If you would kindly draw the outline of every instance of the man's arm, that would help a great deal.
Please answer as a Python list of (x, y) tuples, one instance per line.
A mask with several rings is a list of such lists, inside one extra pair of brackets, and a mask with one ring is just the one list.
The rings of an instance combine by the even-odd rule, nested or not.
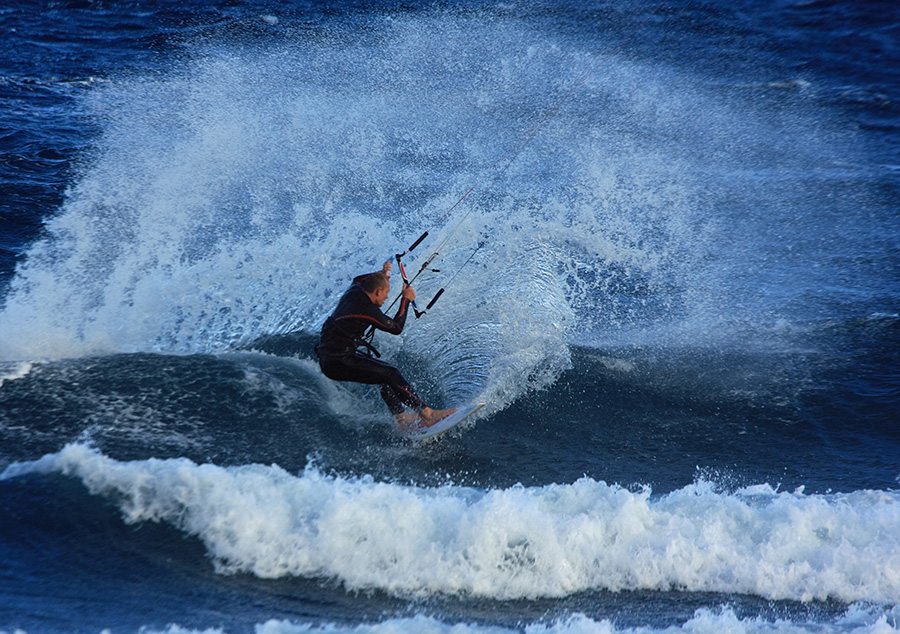
[[(391, 334), (400, 334), (404, 328), (408, 312), (409, 303), (415, 299), (416, 296), (413, 287), (408, 285), (403, 288), (400, 300), (400, 305), (393, 319), (384, 314), (378, 307), (372, 305), (372, 311), (378, 313), (376, 327)], [(389, 263), (386, 263), (386, 268), (389, 268)]]
[(400, 334), (405, 325), (407, 314), (407, 309), (409, 302), (406, 297), (401, 297), (400, 306), (393, 319), (384, 314), (377, 307), (373, 306), (374, 310), (381, 314), (380, 322), (376, 327), (391, 334)]

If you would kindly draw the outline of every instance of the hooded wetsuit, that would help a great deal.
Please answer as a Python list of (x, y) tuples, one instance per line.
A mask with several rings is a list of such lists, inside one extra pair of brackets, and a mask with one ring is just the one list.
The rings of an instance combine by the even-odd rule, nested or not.
[(361, 285), (365, 275), (354, 278), (352, 286), (341, 296), (336, 309), (324, 323), (316, 350), (322, 371), (330, 380), (349, 381), (381, 386), (381, 395), (393, 415), (404, 412), (404, 404), (417, 411), (427, 406), (413, 391), (408, 383), (396, 368), (358, 351), (362, 345), (374, 350), (362, 337), (370, 326), (392, 334), (400, 334), (404, 328), (409, 301), (401, 297), (400, 307), (393, 319), (384, 314), (371, 300)]

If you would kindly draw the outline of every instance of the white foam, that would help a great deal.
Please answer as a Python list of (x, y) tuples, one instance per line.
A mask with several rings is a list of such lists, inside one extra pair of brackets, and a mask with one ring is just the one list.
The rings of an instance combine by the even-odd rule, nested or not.
[(521, 628), (511, 629), (501, 627), (461, 623), (449, 624), (430, 617), (419, 616), (410, 618), (386, 620), (380, 623), (352, 626), (325, 625), (317, 626), (272, 620), (256, 627), (257, 634), (401, 634), (407, 632), (419, 634), (505, 634), (509, 633), (540, 634), (673, 634), (680, 632), (695, 634), (803, 634), (808, 632), (818, 634), (844, 633), (863, 634), (887, 634), (898, 631), (898, 617), (893, 611), (885, 613), (874, 610), (851, 610), (847, 616), (833, 623), (799, 623), (783, 620), (772, 621), (760, 618), (739, 618), (729, 607), (720, 610), (700, 609), (682, 625), (663, 628), (641, 627), (623, 627), (608, 619), (597, 620), (578, 614), (553, 621), (532, 623)]
[(35, 364), (30, 362), (19, 362), (19, 363), (0, 364), (0, 387), (2, 387), (4, 382), (23, 378), (31, 372)]
[[(608, 619), (595, 620), (582, 614), (577, 614), (554, 620), (542, 620), (511, 629), (505, 627), (467, 623), (447, 623), (432, 617), (420, 615), (404, 618), (386, 619), (380, 622), (355, 625), (315, 624), (273, 619), (257, 625), (255, 629), (257, 634), (511, 634), (673, 634), (680, 633), (696, 634), (888, 634), (900, 631), (897, 609), (886, 611), (854, 606), (842, 617), (832, 622), (795, 622), (783, 619), (769, 620), (757, 617), (740, 618), (729, 608), (697, 610), (693, 616), (682, 624), (663, 628), (621, 626)], [(176, 625), (170, 625), (165, 630), (141, 629), (148, 634), (228, 634), (228, 629), (189, 630)]]
[(291, 576), (335, 578), (351, 589), (376, 589), (402, 596), (425, 596), (443, 593), (504, 599), (565, 596), (586, 590), (671, 589), (748, 594), (771, 599), (900, 602), (900, 493), (871, 490), (829, 495), (806, 495), (801, 491), (777, 492), (767, 487), (725, 494), (702, 482), (657, 498), (647, 489), (635, 492), (586, 478), (567, 484), (485, 491), (466, 487), (417, 488), (362, 478), (327, 477), (311, 466), (297, 477), (276, 466), (255, 465), (229, 468), (195, 464), (185, 459), (118, 462), (84, 445), (69, 445), (57, 454), (6, 468), (3, 479), (34, 472), (59, 472), (79, 478), (92, 493), (116, 500), (127, 522), (162, 521), (200, 539), (221, 572), (248, 572), (263, 578)]

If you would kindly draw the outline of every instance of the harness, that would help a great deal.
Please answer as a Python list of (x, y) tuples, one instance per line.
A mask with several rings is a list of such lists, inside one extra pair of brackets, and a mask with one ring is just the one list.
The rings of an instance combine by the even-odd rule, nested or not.
[[(328, 317), (323, 325), (323, 333), (326, 328), (335, 330), (340, 334), (351, 341), (355, 349), (365, 348), (368, 356), (374, 355), (377, 359), (382, 356), (378, 351), (370, 342), (365, 339), (365, 335), (358, 336), (351, 333), (341, 326), (333, 315)], [(316, 355), (321, 357), (322, 352), (329, 354), (327, 350), (322, 350), (321, 341), (314, 348)], [(353, 354), (353, 351), (330, 353), (331, 354)]]

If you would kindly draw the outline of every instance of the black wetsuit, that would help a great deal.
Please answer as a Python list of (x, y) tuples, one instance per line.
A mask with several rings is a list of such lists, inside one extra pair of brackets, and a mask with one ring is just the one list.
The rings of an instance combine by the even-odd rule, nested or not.
[(324, 324), (316, 351), (322, 371), (328, 378), (339, 381), (349, 381), (381, 386), (381, 395), (391, 412), (396, 415), (404, 411), (404, 404), (418, 411), (426, 406), (397, 369), (390, 365), (358, 351), (361, 346), (371, 347), (362, 340), (366, 330), (371, 326), (392, 334), (400, 334), (404, 327), (407, 315), (408, 301), (401, 297), (400, 307), (393, 319), (384, 314), (371, 300), (360, 284), (366, 275), (354, 279), (351, 286), (340, 299), (337, 307)]

